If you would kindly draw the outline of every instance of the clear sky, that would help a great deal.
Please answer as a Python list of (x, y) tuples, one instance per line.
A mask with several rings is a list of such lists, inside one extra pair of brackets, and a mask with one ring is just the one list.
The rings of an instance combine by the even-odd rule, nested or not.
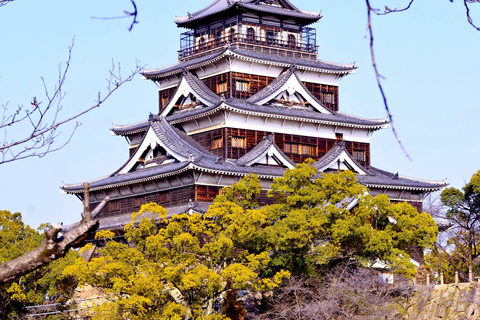
[[(480, 167), (480, 60), (480, 32), (474, 30), (467, 22), (462, 0), (416, 0), (410, 11), (374, 18), (375, 45), (378, 65), (384, 78), (384, 85), (400, 137), (413, 161), (408, 160), (401, 150), (389, 128), (375, 133), (371, 144), (373, 166), (403, 175), (429, 180), (440, 180), (447, 178), (450, 185), (460, 189)], [(139, 23), (129, 32), (130, 19), (112, 20), (94, 20), (91, 16), (104, 17), (118, 16), (132, 8), (128, 0), (92, 0), (76, 1), (54, 0), (17, 0), (0, 8), (0, 102), (12, 108), (20, 104), (29, 105), (35, 95), (39, 101), (45, 101), (41, 76), (52, 89), (58, 76), (58, 65), (66, 61), (70, 42), (75, 38), (71, 67), (65, 87), (63, 118), (92, 105), (98, 91), (103, 90), (112, 60), (120, 62), (125, 74), (134, 67), (136, 59), (148, 68), (159, 68), (176, 63), (180, 31), (174, 23), (175, 18), (205, 7), (213, 0), (155, 1), (137, 0)], [(0, 209), (22, 213), (25, 221), (34, 227), (43, 222), (70, 224), (79, 220), (83, 205), (76, 197), (59, 193), (63, 181), (72, 183), (95, 179), (111, 174), (127, 160), (128, 146), (123, 138), (109, 135), (112, 124), (126, 124), (145, 120), (150, 112), (158, 113), (157, 90), (154, 84), (138, 77), (122, 88), (104, 105), (81, 118), (82, 125), (66, 148), (40, 159), (23, 160), (0, 166)], [(365, 3), (361, 0), (291, 0), (300, 9), (315, 11), (322, 10), (323, 18), (316, 25), (320, 59), (335, 62), (357, 62), (358, 72), (345, 78), (340, 83), (340, 109), (351, 114), (371, 118), (382, 118), (386, 116), (371, 65), (368, 40)], [(409, 1), (373, 1), (378, 6), (405, 3)], [(472, 13), (480, 25), (480, 9)], [(64, 138), (68, 137), (69, 127), (64, 127)]]

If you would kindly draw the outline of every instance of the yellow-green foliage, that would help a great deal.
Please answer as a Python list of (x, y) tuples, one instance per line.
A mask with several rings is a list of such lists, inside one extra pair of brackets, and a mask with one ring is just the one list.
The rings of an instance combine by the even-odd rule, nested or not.
[[(63, 258), (55, 261), (46, 266), (13, 281), (0, 285), (0, 319), (19, 318), (25, 311), (24, 306), (43, 304), (47, 295), (55, 301), (61, 302), (69, 299), (76, 285), (75, 279), (62, 276), (63, 269), (68, 265), (75, 263), (78, 253), (71, 251)], [(0, 263), (12, 260), (36, 248), (44, 239), (44, 235), (24, 224), (20, 213), (12, 213), (8, 211), (0, 210)], [(49, 224), (44, 224), (38, 229), (43, 230), (48, 228)]]
[[(353, 173), (324, 174), (315, 180), (316, 168), (304, 162), (273, 182), (271, 196), (276, 196), (276, 204), (259, 208), (256, 199), (261, 189), (259, 179), (252, 175), (229, 188), (224, 188), (206, 214), (184, 214), (168, 217), (165, 209), (155, 204), (144, 205), (139, 212), (132, 215), (132, 222), (125, 227), (125, 237), (133, 246), (110, 241), (102, 251), (102, 256), (93, 260), (87, 265), (81, 261), (68, 270), (83, 282), (105, 289), (106, 293), (116, 295), (114, 301), (98, 308), (93, 319), (176, 319), (217, 317), (211, 307), (214, 300), (231, 290), (272, 290), (293, 273), (305, 275), (314, 273), (319, 266), (331, 265), (346, 259), (355, 259), (366, 266), (380, 261), (396, 271), (411, 276), (413, 269), (407, 249), (412, 245), (432, 246), (438, 231), (433, 220), (428, 214), (420, 214), (411, 206), (405, 203), (392, 205), (386, 196), (371, 197), (366, 188), (358, 184)], [(354, 200), (359, 203), (352, 213), (346, 206)]]

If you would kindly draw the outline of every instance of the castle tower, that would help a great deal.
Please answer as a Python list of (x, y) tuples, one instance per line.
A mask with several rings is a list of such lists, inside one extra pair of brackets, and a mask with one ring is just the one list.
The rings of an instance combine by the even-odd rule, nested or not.
[[(319, 173), (332, 171), (351, 170), (357, 174), (357, 180), (369, 188), (372, 195), (386, 193), (393, 202), (407, 201), (422, 211), (422, 201), (426, 195), (445, 186), (445, 181), (427, 181), (409, 178), (371, 166), (370, 146), (372, 134), (376, 131), (388, 127), (387, 119), (367, 119), (341, 112), (339, 94), (339, 80), (345, 76), (355, 73), (356, 67), (351, 63), (343, 64), (319, 60), (315, 29), (308, 26), (321, 19), (320, 12), (301, 11), (287, 0), (217, 0), (205, 8), (176, 20), (177, 26), (188, 29), (180, 38), (179, 62), (171, 66), (144, 70), (142, 76), (157, 84), (159, 96), (158, 113), (139, 123), (115, 126), (112, 130), (115, 135), (126, 137), (129, 144), (129, 158), (123, 166), (107, 177), (90, 182), (90, 197), (93, 207), (107, 195), (113, 200), (99, 215), (100, 229), (123, 230), (123, 226), (130, 221), (130, 215), (144, 203), (155, 202), (165, 207), (170, 215), (185, 212), (204, 213), (222, 187), (231, 185), (249, 173), (257, 174), (264, 189), (268, 189), (273, 179), (308, 158), (312, 158)], [(83, 198), (83, 184), (64, 184), (63, 191)], [(263, 191), (259, 200), (261, 206), (272, 202)]]

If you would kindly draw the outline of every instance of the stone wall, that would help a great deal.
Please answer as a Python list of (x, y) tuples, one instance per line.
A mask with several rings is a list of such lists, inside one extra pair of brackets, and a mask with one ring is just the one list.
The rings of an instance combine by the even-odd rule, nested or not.
[(458, 284), (453, 284), (430, 286), (419, 286), (417, 295), (413, 298), (411, 306), (407, 310), (407, 314), (406, 319), (411, 320), (461, 320), (480, 319), (480, 283), (462, 283)]

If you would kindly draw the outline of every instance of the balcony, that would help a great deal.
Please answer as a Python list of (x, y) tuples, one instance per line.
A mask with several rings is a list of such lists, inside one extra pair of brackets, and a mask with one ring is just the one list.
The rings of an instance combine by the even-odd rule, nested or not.
[(311, 28), (304, 28), (302, 35), (303, 42), (297, 41), (294, 35), (290, 35), (287, 40), (281, 40), (271, 34), (265, 37), (257, 36), (252, 32), (242, 33), (237, 32), (228, 34), (228, 36), (210, 35), (200, 36), (197, 44), (195, 44), (194, 32), (191, 31), (181, 34), (181, 48), (178, 52), (178, 57), (180, 61), (186, 61), (213, 53), (222, 49), (228, 44), (239, 49), (269, 54), (313, 60), (317, 59), (318, 48), (315, 37), (316, 36), (315, 29)]

